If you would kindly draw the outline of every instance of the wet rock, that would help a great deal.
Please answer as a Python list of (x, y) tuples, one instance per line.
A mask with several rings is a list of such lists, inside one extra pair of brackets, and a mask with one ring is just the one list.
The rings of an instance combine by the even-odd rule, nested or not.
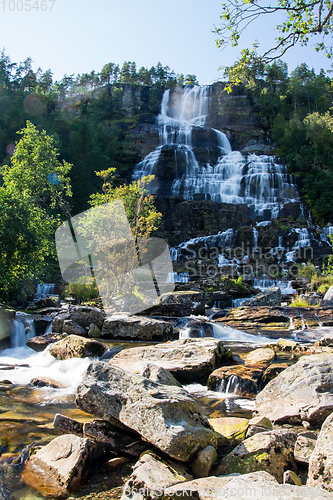
[(332, 412), (326, 419), (323, 424), (316, 443), (315, 448), (309, 459), (309, 468), (307, 486), (319, 486), (329, 491), (333, 491), (333, 416)]
[(181, 384), (173, 377), (169, 371), (160, 366), (149, 363), (140, 362), (126, 365), (127, 371), (134, 373), (160, 384), (167, 385), (173, 385), (181, 387)]
[(264, 372), (261, 379), (261, 389), (263, 388), (280, 373), (287, 368), (288, 368), (288, 364), (286, 363), (282, 363), (278, 364), (273, 364), (267, 367)]
[(252, 366), (237, 365), (233, 366), (224, 366), (213, 371), (208, 378), (207, 386), (209, 390), (213, 390), (224, 393), (233, 393), (242, 396), (254, 397), (258, 392), (259, 382), (264, 370), (264, 366)]
[(63, 333), (78, 335), (80, 336), (87, 337), (87, 333), (86, 329), (74, 322), (73, 320), (69, 319), (65, 319), (63, 322)]
[(30, 339), (26, 342), (26, 345), (32, 349), (37, 352), (40, 352), (46, 349), (47, 346), (58, 341), (63, 339), (67, 336), (66, 334), (58, 333), (51, 333), (41, 336), (37, 336)]
[(101, 330), (93, 323), (92, 322), (89, 326), (88, 335), (89, 338), (100, 338), (101, 336)]
[(149, 499), (162, 498), (166, 489), (172, 486), (192, 479), (190, 475), (186, 473), (184, 469), (180, 469), (174, 462), (172, 465), (161, 461), (156, 455), (149, 453), (145, 453), (135, 465), (131, 476), (124, 486), (121, 500), (133, 499), (138, 500), (146, 498)]
[(292, 350), (299, 345), (298, 343), (289, 339), (280, 338), (275, 345), (275, 349), (281, 351), (290, 351)]
[(68, 305), (67, 307), (62, 309), (60, 313), (56, 315), (52, 322), (52, 332), (61, 333), (63, 332), (64, 321), (70, 320), (77, 324), (83, 328), (89, 328), (90, 324), (93, 323), (101, 330), (105, 317), (104, 313), (100, 309), (88, 306)]
[(162, 341), (172, 339), (174, 332), (173, 327), (167, 322), (151, 318), (136, 316), (130, 316), (124, 314), (120, 315), (115, 315), (107, 318), (103, 324), (102, 333), (102, 338), (122, 340), (134, 340), (149, 341), (153, 340)]
[(203, 293), (195, 291), (179, 291), (160, 295), (157, 305), (145, 312), (152, 314), (158, 315), (182, 317), (192, 315), (201, 315), (205, 314), (205, 299)]
[(276, 378), (269, 382), (263, 390), (257, 396), (254, 408), (254, 412), (260, 415), (264, 415), (274, 422), (279, 423), (300, 423), (305, 420), (318, 427), (333, 410), (333, 375), (332, 354), (326, 354), (304, 356), (295, 364), (282, 371)]
[(209, 421), (214, 430), (232, 445), (237, 445), (245, 439), (246, 432), (248, 428), (249, 424), (249, 420), (245, 418), (233, 417), (227, 417), (221, 418), (213, 418), (209, 419)]
[(73, 435), (64, 435), (54, 439), (47, 445), (38, 450), (30, 459), (25, 468), (23, 476), (25, 482), (43, 494), (57, 498), (79, 489), (86, 479), (89, 469), (90, 464), (100, 455), (98, 445), (89, 440)]
[(53, 423), (53, 427), (63, 434), (74, 434), (83, 437), (83, 423), (81, 422), (76, 421), (76, 420), (60, 414), (56, 414)]
[(281, 302), (282, 296), (280, 287), (271, 287), (258, 294), (254, 297), (249, 299), (242, 304), (245, 306), (281, 306)]
[(283, 477), (283, 483), (285, 484), (289, 484), (298, 486), (302, 486), (302, 482), (301, 480), (294, 471), (293, 471), (288, 470), (284, 472)]
[(46, 387), (55, 388), (59, 388), (59, 385), (56, 384), (51, 381), (43, 379), (34, 378), (30, 380), (30, 384), (35, 386), (36, 387), (41, 388)]
[[(126, 433), (110, 423), (110, 422), (102, 420), (95, 420), (92, 422), (87, 422), (83, 424), (83, 435), (84, 437), (108, 446), (106, 447), (116, 453), (118, 453), (125, 450), (128, 445), (132, 444), (136, 440), (132, 436)], [(146, 449), (147, 445), (143, 448)]]
[(52, 322), (52, 318), (48, 317), (39, 317), (37, 316), (34, 320), (34, 324), (36, 335), (36, 336), (40, 336), (44, 335), (47, 328), (51, 323)]
[(208, 476), (210, 469), (217, 459), (217, 454), (216, 449), (212, 446), (208, 446), (200, 451), (198, 453), (192, 464), (191, 469), (192, 467), (193, 476), (196, 478), (204, 477)]
[(257, 364), (263, 365), (268, 364), (273, 360), (275, 359), (276, 355), (273, 349), (269, 348), (260, 348), (252, 351), (245, 356), (244, 357), (245, 365), (259, 365)]
[(224, 475), (234, 473), (238, 473), (245, 474), (257, 471), (265, 471), (273, 475), (280, 484), (283, 480), (283, 474), (286, 469), (297, 471), (296, 464), (294, 460), (293, 453), (297, 435), (295, 432), (288, 430), (277, 430), (257, 434), (247, 439), (237, 446), (233, 451), (223, 458), (218, 468), (217, 475)]
[(317, 434), (311, 431), (307, 431), (300, 434), (298, 434), (297, 440), (295, 444), (294, 455), (296, 461), (303, 463), (309, 463), (310, 456), (314, 450), (316, 444), (317, 438)]
[(98, 357), (103, 355), (107, 349), (104, 345), (94, 340), (88, 339), (75, 335), (68, 335), (67, 337), (51, 345), (49, 351), (51, 355), (57, 359), (62, 360), (75, 357), (81, 358), (88, 357)]
[(110, 360), (110, 364), (121, 367), (125, 370), (131, 371), (130, 364), (150, 363), (164, 368), (170, 372), (180, 383), (190, 383), (194, 380), (200, 383), (206, 383), (209, 374), (218, 366), (224, 362), (228, 362), (232, 354), (225, 349), (222, 342), (216, 339), (210, 338), (204, 338), (200, 339), (184, 339), (156, 345), (151, 347), (139, 347), (124, 350), (118, 353)]
[(210, 444), (215, 445), (216, 441), (214, 433), (207, 420), (199, 414), (197, 405), (193, 398), (183, 388), (158, 384), (147, 379), (130, 373), (110, 364), (102, 362), (94, 362), (89, 366), (87, 373), (77, 391), (76, 403), (79, 408), (104, 420), (117, 420), (140, 435), (155, 446), (172, 457), (182, 461), (189, 461), (196, 452)]

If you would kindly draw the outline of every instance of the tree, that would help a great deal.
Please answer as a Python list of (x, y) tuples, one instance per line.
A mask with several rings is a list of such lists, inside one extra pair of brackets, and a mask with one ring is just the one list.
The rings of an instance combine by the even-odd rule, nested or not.
[(279, 33), (273, 46), (267, 48), (261, 55), (257, 55), (258, 43), (255, 43), (252, 51), (248, 48), (243, 50), (237, 65), (258, 63), (258, 59), (266, 64), (282, 57), (286, 51), (297, 44), (306, 45), (313, 36), (320, 35), (322, 39), (315, 44), (315, 51), (324, 51), (329, 58), (333, 56), (332, 45), (326, 43), (327, 38), (331, 37), (333, 29), (333, 3), (329, 0), (275, 0), (271, 3), (267, 3), (263, 0), (227, 0), (222, 7), (222, 25), (214, 30), (218, 37), (217, 42), (218, 47), (238, 46), (242, 35), (255, 20), (270, 16), (277, 17), (282, 16), (282, 22), (275, 27)]
[(0, 292), (1, 299), (24, 298), (26, 294), (31, 293), (37, 281), (50, 274), (50, 264), (55, 262), (54, 232), (60, 223), (59, 209), (66, 210), (68, 204), (65, 197), (72, 195), (67, 175), (72, 165), (65, 162), (59, 163), (58, 154), (53, 138), (47, 135), (45, 131), (39, 132), (34, 125), (28, 121), (25, 128), (19, 132), (22, 137), (18, 142), (10, 164), (2, 168), (3, 183), (0, 189)]

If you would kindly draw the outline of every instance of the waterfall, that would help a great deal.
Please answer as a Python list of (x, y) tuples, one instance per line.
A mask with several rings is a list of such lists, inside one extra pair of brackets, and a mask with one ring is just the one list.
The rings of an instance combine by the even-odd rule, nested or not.
[(227, 394), (237, 394), (237, 390), (239, 385), (239, 383), (237, 375), (232, 375), (227, 378), (222, 378), (220, 386), (218, 392), (224, 393)]
[(228, 138), (223, 132), (206, 126), (206, 118), (209, 113), (210, 103), (210, 86), (197, 86), (190, 89), (178, 88), (174, 91), (166, 90), (162, 98), (161, 111), (157, 120), (160, 138), (160, 146), (146, 156), (144, 160), (135, 167), (134, 178), (140, 178), (145, 175), (156, 175), (150, 186), (151, 193), (186, 198), (210, 199), (214, 201), (236, 204), (246, 204), (255, 211), (256, 215), (267, 219), (278, 217), (285, 203), (299, 201), (299, 195), (292, 177), (288, 172), (286, 166), (280, 164), (271, 156), (250, 154), (246, 158), (238, 151), (232, 151)]
[(47, 284), (38, 284), (35, 296), (35, 299), (41, 299), (45, 298), (54, 293), (55, 284), (45, 283)]
[(312, 236), (307, 228), (293, 228), (289, 231), (288, 236), (292, 234), (292, 233), (296, 233), (297, 235), (297, 239), (291, 250), (292, 251), (286, 252), (285, 259), (286, 257), (286, 262), (294, 262), (294, 260), (297, 256), (297, 251), (298, 253), (301, 248), (307, 248), (311, 246), (311, 239), (313, 239), (313, 236)]
[(189, 273), (187, 272), (175, 273), (177, 272), (171, 272), (173, 273), (168, 273), (167, 277), (166, 282), (177, 283), (188, 283), (189, 281)]
[(22, 313), (17, 313), (17, 319), (13, 320), (13, 330), (11, 336), (11, 348), (24, 347), (27, 341), (37, 335), (36, 334), (34, 323), (34, 319)]

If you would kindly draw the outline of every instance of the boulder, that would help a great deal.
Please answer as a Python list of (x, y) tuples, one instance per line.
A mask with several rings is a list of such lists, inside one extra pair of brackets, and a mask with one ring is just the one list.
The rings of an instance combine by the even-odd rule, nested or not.
[(273, 360), (275, 359), (276, 355), (274, 350), (270, 348), (259, 348), (252, 351), (246, 355), (244, 357), (245, 365), (259, 365), (257, 364), (263, 365), (268, 364)]
[(156, 345), (151, 347), (138, 347), (123, 350), (115, 355), (110, 361), (110, 364), (123, 368), (125, 370), (131, 371), (130, 365), (150, 362), (149, 363), (162, 367), (169, 371), (180, 383), (191, 383), (195, 381), (202, 383), (206, 383), (208, 376), (213, 370), (224, 362), (228, 362), (230, 358), (231, 353), (225, 349), (222, 342), (213, 338), (208, 338), (194, 339), (183, 339)]
[(170, 464), (163, 462), (155, 455), (151, 453), (145, 453), (135, 465), (129, 480), (125, 483), (121, 500), (138, 500), (146, 498), (154, 499), (155, 498), (163, 498), (165, 490), (173, 485), (188, 481), (192, 477), (181, 467), (174, 463)]
[(217, 475), (225, 475), (233, 473), (238, 473), (245, 474), (257, 471), (265, 471), (273, 475), (279, 483), (283, 483), (283, 474), (286, 469), (297, 471), (296, 464), (293, 455), (297, 434), (290, 430), (275, 430), (256, 434), (244, 441), (235, 448), (226, 456), (221, 461), (217, 471)]
[(52, 333), (44, 335), (33, 337), (26, 342), (26, 345), (32, 349), (37, 352), (40, 352), (46, 349), (47, 346), (60, 340), (64, 339), (67, 335), (68, 334), (56, 333)]
[(286, 363), (279, 363), (277, 364), (273, 364), (267, 367), (264, 372), (261, 379), (261, 389), (262, 389), (272, 380), (280, 373), (287, 368), (288, 368), (288, 364)]
[(205, 300), (204, 293), (196, 291), (177, 291), (174, 292), (163, 294), (159, 297), (157, 304), (146, 312), (154, 315), (182, 317), (192, 315), (201, 315), (205, 314)]
[(258, 392), (259, 383), (264, 370), (264, 366), (252, 366), (236, 365), (234, 366), (224, 366), (213, 371), (209, 376), (207, 384), (209, 390), (215, 390), (215, 391), (229, 394), (233, 393), (245, 397), (254, 397)]
[(83, 423), (71, 418), (58, 413), (57, 413), (54, 418), (53, 425), (54, 428), (63, 434), (74, 434), (83, 437)]
[(281, 289), (278, 287), (271, 287), (251, 298), (247, 300), (243, 303), (243, 306), (281, 306), (281, 302), (282, 296)]
[(63, 339), (51, 345), (49, 351), (51, 355), (57, 359), (62, 360), (75, 357), (81, 358), (88, 357), (98, 357), (102, 356), (107, 349), (103, 344), (94, 340), (88, 339), (75, 335), (68, 335)]
[(87, 373), (77, 391), (76, 403), (79, 408), (102, 419), (115, 422), (117, 421), (136, 432), (159, 449), (172, 457), (182, 461), (189, 461), (196, 452), (211, 444), (215, 446), (216, 438), (213, 430), (206, 419), (199, 414), (197, 404), (187, 391), (179, 387), (158, 384), (140, 376), (127, 372), (118, 367), (102, 362), (92, 362), (88, 369)]
[(333, 492), (333, 412), (326, 419), (323, 424), (316, 443), (314, 450), (309, 459), (309, 468), (307, 486), (319, 486), (329, 491)]
[(168, 322), (146, 317), (123, 315), (114, 315), (109, 317), (104, 321), (101, 336), (108, 339), (127, 340), (131, 340), (150, 341), (154, 340), (159, 341), (165, 341), (173, 338), (174, 331), (172, 326)]
[(169, 371), (160, 366), (149, 363), (141, 362), (143, 363), (133, 363), (132, 365), (128, 364), (126, 367), (128, 372), (134, 373), (160, 384), (167, 385), (173, 385), (181, 387), (181, 385), (173, 376)]
[(277, 377), (270, 381), (262, 391), (257, 396), (254, 408), (255, 413), (266, 416), (272, 421), (278, 423), (300, 423), (305, 420), (317, 427), (321, 425), (325, 419), (333, 410), (333, 375), (332, 354), (325, 354), (304, 356), (296, 363), (281, 372)]
[(93, 323), (100, 329), (102, 328), (102, 325), (105, 319), (105, 315), (100, 309), (88, 306), (68, 305), (67, 307), (62, 309), (60, 313), (56, 315), (52, 322), (52, 327), (51, 325), (52, 332), (61, 333), (63, 332), (64, 321), (70, 320), (77, 324), (83, 328), (89, 328), (90, 324)]
[(253, 417), (248, 423), (248, 427), (246, 433), (246, 438), (248, 438), (254, 435), (255, 434), (262, 432), (266, 432), (274, 429), (271, 422), (268, 418), (264, 417)]
[(86, 337), (88, 336), (87, 331), (87, 330), (70, 319), (65, 319), (63, 322), (63, 330), (62, 328), (63, 333), (72, 334), (81, 336)]
[(208, 476), (210, 470), (212, 466), (217, 459), (217, 453), (214, 447), (210, 445), (203, 449), (199, 451), (195, 459), (193, 460), (191, 468), (192, 468), (193, 476), (196, 478), (204, 477)]
[(222, 417), (218, 418), (213, 418), (209, 419), (209, 422), (215, 431), (220, 435), (232, 445), (234, 446), (238, 444), (244, 440), (249, 423), (249, 420), (245, 418), (235, 417)]
[(101, 330), (93, 323), (92, 322), (89, 326), (88, 335), (89, 338), (100, 338), (101, 336)]
[(43, 447), (30, 457), (23, 474), (24, 481), (29, 485), (36, 489), (41, 493), (54, 498), (61, 497), (69, 493), (77, 491), (86, 479), (90, 465), (100, 454), (98, 445), (90, 440), (67, 434), (54, 439), (47, 445)]
[(295, 444), (294, 455), (296, 461), (303, 463), (309, 463), (309, 459), (313, 452), (316, 444), (317, 438), (317, 434), (311, 431), (308, 431), (298, 434), (297, 440)]
[(106, 446), (107, 449), (118, 453), (124, 450), (127, 446), (131, 444), (135, 441), (137, 441), (136, 437), (134, 437), (121, 430), (112, 424), (110, 422), (98, 419), (91, 422), (85, 422), (83, 425), (83, 436), (93, 441), (98, 442)]

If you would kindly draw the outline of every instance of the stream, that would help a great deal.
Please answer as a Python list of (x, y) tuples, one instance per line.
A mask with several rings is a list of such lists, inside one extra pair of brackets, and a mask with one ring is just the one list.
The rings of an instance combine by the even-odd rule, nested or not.
[[(15, 328), (12, 338), (12, 348), (0, 352), (0, 500), (36, 500), (44, 498), (26, 486), (20, 479), (20, 456), (27, 446), (46, 444), (59, 434), (53, 428), (54, 414), (59, 413), (83, 422), (93, 420), (92, 416), (80, 411), (75, 404), (75, 392), (83, 377), (92, 358), (74, 358), (62, 361), (55, 360), (47, 350), (37, 353), (22, 344), (26, 341), (20, 321), (15, 321)], [(225, 388), (225, 392), (208, 391), (207, 387), (195, 382), (184, 387), (197, 401), (201, 413), (208, 417), (238, 416), (250, 418), (254, 400), (242, 398), (236, 395), (232, 384)], [(222, 340), (225, 346), (231, 349), (235, 356), (245, 353), (256, 347), (274, 343), (277, 339), (272, 331), (272, 337), (259, 334), (255, 335), (229, 327), (211, 323), (214, 337)], [(108, 346), (108, 350), (102, 358), (109, 359), (122, 349), (140, 345), (151, 345), (155, 343), (102, 341)], [(33, 379), (51, 382), (52, 386), (42, 387), (29, 383)], [(179, 338), (185, 338), (190, 336), (186, 323), (179, 331)], [(31, 327), (29, 337), (34, 334), (32, 325), (28, 323)]]

